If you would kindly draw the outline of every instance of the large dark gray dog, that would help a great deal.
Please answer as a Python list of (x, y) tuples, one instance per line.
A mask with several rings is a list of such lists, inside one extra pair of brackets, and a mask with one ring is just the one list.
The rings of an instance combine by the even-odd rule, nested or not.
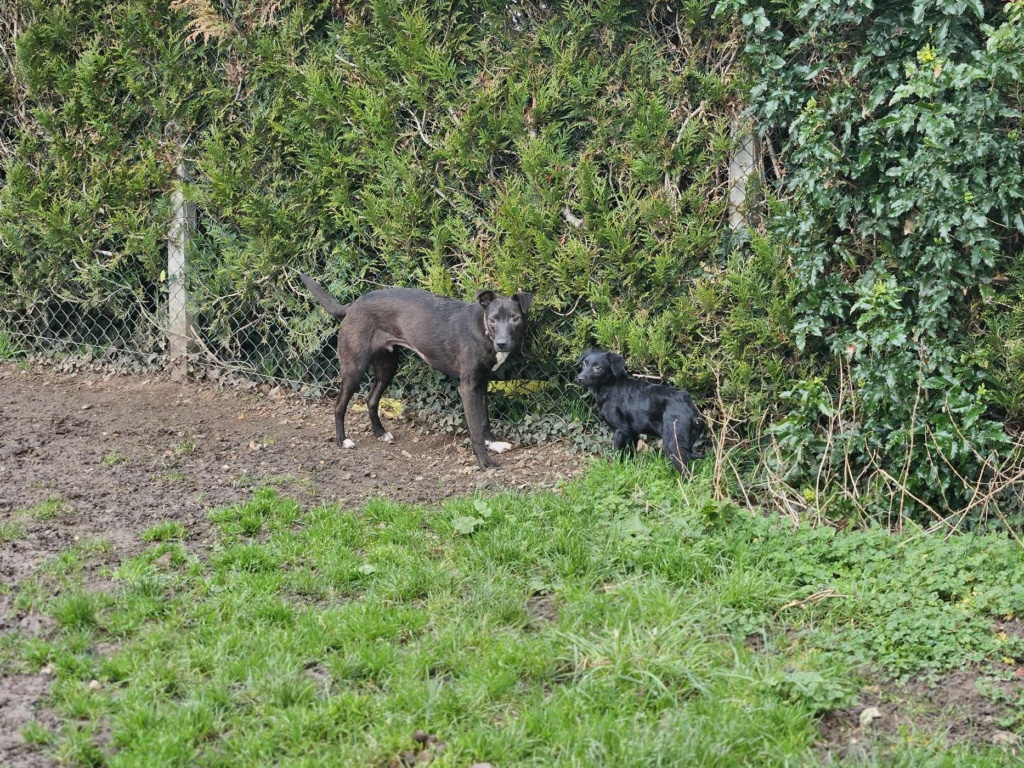
[(510, 297), (497, 297), (493, 291), (478, 291), (476, 304), (443, 297), (422, 290), (401, 288), (378, 290), (363, 295), (350, 304), (341, 305), (317, 282), (303, 273), (302, 282), (329, 314), (343, 320), (338, 333), (337, 350), (343, 384), (334, 406), (337, 444), (352, 449), (356, 444), (345, 435), (345, 412), (367, 369), (372, 369), (373, 381), (367, 403), (370, 422), (375, 436), (388, 443), (394, 439), (381, 423), (377, 408), (384, 391), (395, 375), (399, 362), (399, 347), (410, 349), (434, 368), (457, 379), (473, 450), (480, 467), (493, 466), (487, 450), (500, 453), (512, 446), (494, 440), (487, 412), (487, 386), (490, 376), (521, 343), (526, 329), (527, 312), (534, 301), (531, 293), (518, 293)]
[(688, 461), (704, 457), (703, 453), (694, 453), (694, 445), (701, 435), (706, 423), (688, 393), (671, 386), (654, 384), (633, 378), (626, 373), (624, 357), (620, 354), (597, 350), (588, 350), (578, 359), (583, 366), (577, 381), (594, 392), (599, 415), (613, 431), (613, 447), (624, 454), (635, 452), (638, 435), (657, 436), (662, 439), (663, 449), (676, 469), (685, 475), (689, 473)]

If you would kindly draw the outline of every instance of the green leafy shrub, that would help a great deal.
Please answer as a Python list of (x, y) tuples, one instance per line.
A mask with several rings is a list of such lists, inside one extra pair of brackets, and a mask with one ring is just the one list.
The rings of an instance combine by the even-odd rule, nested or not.
[(412, 285), (468, 300), (479, 287), (534, 290), (539, 297), (529, 349), (507, 376), (561, 381), (584, 346), (597, 343), (626, 353), (633, 368), (710, 395), (720, 382), (744, 413), (768, 407), (788, 373), (791, 349), (785, 279), (757, 243), (741, 258), (723, 232), (731, 125), (747, 83), (735, 63), (732, 24), (713, 19), (708, 2), (683, 6), (591, 3), (542, 6), (440, 2), (257, 4), (141, 0), (53, 5), (25, 0), (26, 26), (17, 43), (20, 119), (0, 196), (0, 287), (50, 332), (60, 319), (94, 312), (121, 334), (151, 331), (138, 315), (160, 313), (169, 193), (180, 163), (188, 175), (184, 191), (200, 210), (187, 279), (196, 323), (208, 348), (229, 360), (252, 360), (261, 374), (327, 381), (335, 370), (329, 337), (334, 325), (298, 287), (298, 270), (314, 273), (343, 301), (383, 285)]
[(748, 51), (758, 84), (752, 90), (752, 107), (766, 142), (778, 144), (787, 164), (782, 186), (787, 204), (771, 225), (787, 242), (798, 292), (794, 309), (796, 344), (817, 360), (820, 378), (794, 384), (790, 391), (793, 410), (776, 428), (790, 480), (797, 483), (837, 482), (855, 496), (867, 493), (880, 508), (942, 518), (949, 509), (971, 509), (966, 523), (978, 522), (983, 513), (971, 504), (1000, 485), (1011, 442), (1002, 425), (1005, 417), (1019, 412), (1017, 377), (993, 375), (1020, 343), (1013, 310), (999, 309), (1001, 286), (1020, 262), (1024, 161), (1019, 129), (1024, 42), (1021, 4), (939, 1), (886, 3), (807, 3), (791, 9), (740, 0), (722, 3), (723, 10), (736, 10), (747, 31)]

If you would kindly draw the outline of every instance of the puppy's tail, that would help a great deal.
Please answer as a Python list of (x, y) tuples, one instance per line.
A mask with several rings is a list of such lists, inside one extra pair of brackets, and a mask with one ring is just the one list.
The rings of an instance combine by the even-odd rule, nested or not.
[(331, 315), (340, 319), (344, 318), (350, 306), (350, 305), (341, 305), (318, 283), (306, 274), (299, 274), (303, 283), (320, 305)]

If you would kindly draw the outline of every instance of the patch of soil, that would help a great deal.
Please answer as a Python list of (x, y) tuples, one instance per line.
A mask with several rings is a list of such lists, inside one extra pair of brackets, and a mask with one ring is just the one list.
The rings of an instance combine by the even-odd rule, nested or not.
[[(349, 431), (358, 448), (346, 451), (334, 444), (332, 404), (284, 397), (277, 400), (152, 377), (110, 376), (95, 374), (63, 375), (37, 368), (26, 371), (2, 363), (0, 379), (0, 521), (16, 521), (24, 534), (3, 547), (2, 577), (15, 583), (33, 571), (43, 559), (85, 539), (104, 539), (112, 545), (114, 562), (143, 548), (138, 534), (157, 523), (174, 519), (187, 525), (191, 545), (206, 544), (213, 534), (205, 510), (249, 500), (254, 489), (269, 485), (305, 504), (335, 504), (354, 509), (376, 496), (409, 503), (437, 503), (454, 496), (504, 489), (529, 490), (547, 488), (578, 473), (583, 461), (561, 443), (515, 449), (495, 459), (502, 467), (480, 471), (463, 436), (424, 435), (408, 420), (390, 420), (394, 443), (384, 444), (372, 437), (365, 409), (350, 408)], [(38, 506), (49, 501), (54, 508), (41, 513)]]
[(817, 746), (820, 753), (837, 761), (874, 754), (888, 742), (892, 742), (909, 733), (945, 740), (947, 746), (968, 745), (998, 745), (1018, 755), (1024, 747), (1024, 739), (1007, 728), (1006, 722), (1021, 713), (1014, 705), (1024, 694), (1024, 669), (999, 664), (994, 667), (972, 666), (949, 673), (934, 680), (911, 680), (901, 684), (883, 684), (867, 686), (858, 693), (858, 706), (827, 713), (820, 723), (821, 739)]
[[(501, 468), (480, 471), (463, 436), (425, 435), (409, 420), (387, 420), (395, 442), (386, 445), (373, 438), (364, 407), (351, 406), (347, 426), (358, 448), (344, 451), (334, 443), (332, 404), (288, 396), (274, 398), (173, 381), (167, 375), (127, 376), (89, 372), (65, 375), (40, 366), (25, 370), (7, 362), (0, 366), (0, 522), (13, 525), (16, 533), (0, 545), (0, 580), (12, 586), (36, 571), (42, 562), (80, 542), (104, 541), (84, 573), (87, 585), (104, 565), (115, 565), (147, 547), (140, 534), (158, 523), (177, 520), (188, 528), (186, 546), (202, 552), (215, 538), (206, 510), (247, 501), (255, 489), (268, 485), (306, 505), (335, 504), (354, 510), (375, 496), (410, 503), (437, 503), (454, 496), (510, 489), (525, 491), (549, 488), (581, 471), (583, 460), (563, 444), (516, 448), (496, 459)], [(47, 764), (22, 742), (19, 732), (47, 687), (32, 675), (0, 678), (0, 766), (22, 766)], [(0, 631), (34, 631), (40, 617), (17, 615), (11, 603), (0, 595)]]
[(545, 623), (557, 623), (558, 619), (558, 607), (555, 596), (552, 594), (530, 596), (526, 603), (526, 609), (531, 618), (532, 622), (537, 625), (542, 625)]
[(50, 765), (50, 761), (40, 754), (37, 748), (25, 742), (20, 733), (25, 725), (38, 716), (38, 703), (47, 691), (49, 682), (47, 675), (13, 675), (0, 680), (0, 764), (9, 768), (21, 768), (29, 766)]

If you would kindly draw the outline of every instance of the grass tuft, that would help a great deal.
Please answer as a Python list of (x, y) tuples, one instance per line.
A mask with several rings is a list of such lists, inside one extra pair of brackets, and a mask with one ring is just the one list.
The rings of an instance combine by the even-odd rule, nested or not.
[(50, 613), (63, 628), (70, 630), (87, 630), (96, 627), (98, 623), (98, 617), (97, 602), (94, 596), (76, 591), (57, 598), (50, 608)]
[(17, 513), (30, 517), (37, 520), (45, 521), (68, 515), (74, 511), (72, 506), (66, 501), (58, 497), (53, 496), (32, 507), (16, 510)]
[(151, 542), (178, 541), (188, 538), (188, 531), (184, 524), (178, 521), (166, 521), (149, 528), (141, 534), (141, 538), (145, 541)]
[(20, 522), (14, 521), (4, 521), (0, 523), (0, 543), (6, 543), (17, 540), (23, 537), (24, 533), (24, 527)]

